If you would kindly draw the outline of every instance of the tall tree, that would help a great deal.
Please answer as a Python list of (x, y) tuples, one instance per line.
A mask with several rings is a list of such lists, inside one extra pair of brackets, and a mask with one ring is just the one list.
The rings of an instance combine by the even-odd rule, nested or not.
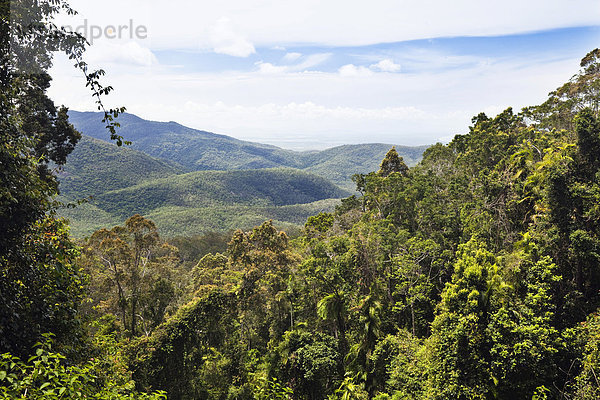
[[(132, 337), (138, 335), (142, 331), (147, 334), (163, 321), (166, 308), (175, 297), (174, 285), (176, 272), (174, 269), (178, 261), (175, 251), (169, 246), (161, 243), (155, 224), (139, 215), (135, 215), (126, 220), (124, 226), (116, 226), (110, 230), (102, 229), (96, 232), (91, 236), (84, 249), (85, 258), (81, 261), (86, 267), (92, 278), (90, 289), (94, 305), (120, 316), (123, 327)], [(140, 318), (142, 321), (141, 330), (139, 324)]]
[(290, 249), (287, 235), (283, 232), (277, 230), (271, 221), (267, 221), (247, 233), (239, 230), (234, 233), (229, 245), (230, 263), (243, 271), (239, 290), (241, 305), (241, 318), (246, 340), (250, 344), (253, 340), (263, 345), (267, 343), (270, 338), (280, 336), (290, 324), (288, 318), (292, 318), (293, 313), (288, 313), (288, 307), (293, 307), (287, 294), (288, 279), (293, 266), (298, 259)]
[(461, 247), (452, 281), (443, 292), (438, 314), (432, 326), (432, 335), (429, 342), (432, 349), (429, 372), (431, 396), (440, 399), (458, 399), (487, 398), (492, 396), (492, 378), (490, 370), (490, 357), (491, 339), (487, 330), (488, 320), (492, 310), (492, 300), (499, 283), (499, 279), (495, 257), (474, 239)]
[(404, 176), (408, 173), (408, 168), (404, 162), (402, 157), (399, 156), (394, 146), (387, 153), (381, 163), (378, 175), (386, 177), (395, 172), (399, 173)]
[[(0, 238), (0, 317), (0, 351), (11, 351), (17, 354), (27, 353), (43, 331), (59, 332), (64, 322), (61, 318), (71, 319), (77, 307), (78, 289), (83, 279), (71, 264), (75, 252), (63, 225), (47, 213), (52, 210), (51, 197), (57, 193), (57, 182), (49, 167), (50, 163), (61, 166), (81, 135), (67, 122), (66, 108), (57, 109), (45, 93), (51, 79), (46, 72), (51, 64), (51, 50), (60, 49), (71, 55), (83, 47), (83, 39), (74, 35), (54, 34), (55, 29), (47, 24), (64, 4), (60, 1), (49, 2), (1, 1), (0, 6), (1, 19), (0, 26), (0, 127), (0, 224), (2, 231)], [(59, 343), (65, 338), (60, 334)]]

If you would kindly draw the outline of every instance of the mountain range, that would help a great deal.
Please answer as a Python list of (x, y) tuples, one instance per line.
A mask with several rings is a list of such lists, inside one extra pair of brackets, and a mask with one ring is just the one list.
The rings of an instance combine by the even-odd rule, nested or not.
[[(153, 218), (164, 235), (173, 236), (250, 227), (271, 218), (282, 227), (291, 228), (301, 225), (307, 217), (322, 211), (330, 211), (339, 200), (354, 191), (351, 175), (377, 170), (381, 160), (392, 145), (377, 143), (340, 146), (321, 151), (291, 151), (274, 146), (240, 140), (227, 136), (189, 128), (175, 122), (148, 121), (132, 114), (119, 115), (120, 134), (133, 143), (119, 148), (110, 141), (100, 113), (69, 111), (70, 122), (82, 133), (82, 138), (59, 174), (61, 195), (59, 200), (67, 203), (90, 197), (89, 202), (74, 208), (62, 208), (60, 214), (70, 219), (75, 237), (87, 235), (96, 229), (120, 223), (129, 216), (138, 213)], [(398, 152), (409, 166), (418, 163), (426, 147), (395, 146)]]

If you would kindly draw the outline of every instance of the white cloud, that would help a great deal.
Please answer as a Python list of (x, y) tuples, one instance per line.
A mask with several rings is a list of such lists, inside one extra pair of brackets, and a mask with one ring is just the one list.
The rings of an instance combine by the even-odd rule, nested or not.
[[(307, 56), (302, 62), (296, 64), (280, 66), (265, 62), (260, 62), (256, 63), (259, 72), (265, 74), (275, 74), (299, 72), (304, 72), (311, 68), (323, 63), (331, 57), (331, 53), (318, 53)], [(300, 56), (295, 59), (301, 58), (301, 54)]]
[(255, 64), (258, 66), (258, 71), (263, 74), (280, 74), (285, 72), (289, 70), (287, 66), (278, 66), (271, 63), (259, 62)]
[(339, 72), (340, 76), (347, 77), (363, 77), (372, 75), (373, 73), (371, 70), (363, 66), (357, 66), (353, 64), (348, 64), (339, 68), (338, 72)]
[(323, 63), (331, 57), (332, 53), (318, 53), (316, 54), (312, 54), (306, 57), (304, 61), (294, 66), (294, 70), (303, 70), (314, 67)]
[(370, 68), (384, 72), (400, 72), (401, 70), (401, 65), (399, 64), (394, 63), (391, 59), (383, 59), (377, 63), (370, 66)]
[(255, 47), (244, 36), (235, 31), (231, 22), (228, 18), (221, 18), (209, 29), (209, 37), (211, 45), (216, 53), (229, 55), (237, 57), (246, 57), (255, 53)]
[[(166, 105), (151, 105), (144, 110), (149, 114), (156, 113), (172, 112), (196, 116), (196, 121), (177, 120), (190, 125), (222, 133), (237, 131), (242, 126), (249, 127), (257, 133), (251, 137), (242, 138), (265, 143), (270, 143), (288, 148), (302, 149), (323, 148), (353, 142), (371, 142), (375, 141), (399, 144), (407, 143), (407, 137), (400, 136), (395, 129), (389, 130), (390, 126), (401, 124), (416, 126), (428, 120), (436, 120), (435, 116), (413, 106), (372, 108), (340, 106), (329, 106), (312, 102), (268, 103), (253, 106), (220, 101), (213, 103), (202, 103), (188, 101), (179, 109)], [(345, 128), (345, 136), (335, 136), (322, 133), (339, 128), (340, 124), (353, 125), (353, 129)], [(379, 137), (365, 136), (366, 131), (383, 129), (388, 135)], [(269, 129), (255, 129), (264, 123), (268, 121)], [(212, 125), (212, 121), (220, 121), (218, 126)], [(411, 142), (419, 139), (412, 137)], [(315, 129), (321, 130), (315, 134)], [(396, 131), (395, 135), (389, 133)], [(283, 130), (286, 134), (282, 135)]]
[(256, 106), (228, 105), (221, 101), (211, 104), (204, 104), (188, 101), (185, 105), (185, 109), (193, 113), (204, 114), (219, 114), (230, 115), (233, 119), (246, 120), (252, 116), (252, 118), (260, 117), (279, 118), (289, 120), (326, 118), (364, 120), (384, 119), (389, 120), (415, 120), (427, 118), (427, 113), (413, 106), (401, 107), (368, 108), (356, 107), (329, 107), (311, 102), (280, 104), (270, 103)]
[(286, 53), (286, 54), (283, 58), (283, 60), (287, 62), (291, 62), (295, 61), (301, 57), (302, 55), (301, 53), (295, 52), (289, 52), (291, 53)]
[(140, 66), (147, 67), (157, 65), (158, 62), (152, 51), (136, 42), (131, 41), (123, 43), (119, 41), (107, 40), (101, 40), (90, 47), (86, 54), (86, 58), (89, 63), (98, 65), (115, 64), (126, 66)]

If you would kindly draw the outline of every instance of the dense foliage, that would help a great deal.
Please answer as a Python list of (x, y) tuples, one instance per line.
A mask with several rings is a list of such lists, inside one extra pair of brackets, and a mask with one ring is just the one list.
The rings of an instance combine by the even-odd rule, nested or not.
[(60, 191), (63, 196), (74, 200), (136, 185), (144, 181), (161, 178), (183, 172), (178, 168), (170, 164), (129, 148), (119, 147), (113, 144), (82, 135), (80, 140), (57, 177), (60, 182)]
[(38, 48), (60, 48), (75, 54), (82, 44), (79, 38), (66, 35), (50, 35), (42, 28), (16, 29), (28, 14), (33, 21), (55, 14), (62, 4), (49, 4), (24, 11), (25, 4), (3, 1), (0, 5), (2, 20), (0, 27), (0, 45), (2, 49), (0, 61), (0, 131), (0, 225), (2, 232), (0, 236), (0, 345), (0, 351), (12, 351), (19, 355), (36, 341), (38, 335), (53, 329), (62, 340), (77, 334), (74, 319), (81, 292), (81, 279), (73, 262), (77, 252), (62, 223), (45, 214), (52, 208), (51, 196), (56, 194), (58, 184), (50, 168), (50, 163), (62, 165), (81, 135), (68, 123), (67, 110), (63, 107), (58, 109), (45, 93), (51, 80), (46, 70), (50, 63), (49, 55)]
[(87, 399), (110, 400), (115, 399), (140, 400), (157, 400), (166, 399), (166, 395), (160, 392), (149, 394), (138, 394), (133, 389), (133, 382), (128, 375), (118, 371), (124, 367), (118, 350), (103, 354), (104, 360), (92, 359), (81, 365), (69, 366), (65, 364), (66, 356), (53, 351), (50, 335), (45, 335), (46, 341), (35, 344), (35, 353), (25, 362), (17, 357), (4, 353), (0, 361), (0, 399)]

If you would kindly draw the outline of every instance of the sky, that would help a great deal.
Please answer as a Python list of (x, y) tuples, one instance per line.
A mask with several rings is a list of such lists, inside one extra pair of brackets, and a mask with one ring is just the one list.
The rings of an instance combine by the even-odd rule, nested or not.
[[(195, 128), (296, 150), (321, 149), (342, 144), (380, 142), (401, 145), (419, 145), (450, 141), (455, 134), (467, 132), (471, 117), (483, 111), (492, 116), (510, 106), (516, 110), (543, 102), (549, 92), (568, 80), (578, 70), (581, 57), (600, 45), (600, 2), (596, 0), (485, 0), (420, 0), (373, 0), (369, 2), (350, 0), (228, 0), (217, 2), (172, 0), (168, 2), (152, 0), (71, 0), (72, 7), (80, 12), (76, 17), (59, 17), (58, 23), (83, 32), (92, 43), (85, 56), (91, 67), (106, 70), (105, 82), (116, 90), (105, 100), (108, 106), (125, 106), (128, 111), (149, 120), (174, 121)], [(53, 83), (49, 93), (56, 103), (81, 111), (96, 109), (81, 75), (64, 56), (57, 55), (51, 72)]]

